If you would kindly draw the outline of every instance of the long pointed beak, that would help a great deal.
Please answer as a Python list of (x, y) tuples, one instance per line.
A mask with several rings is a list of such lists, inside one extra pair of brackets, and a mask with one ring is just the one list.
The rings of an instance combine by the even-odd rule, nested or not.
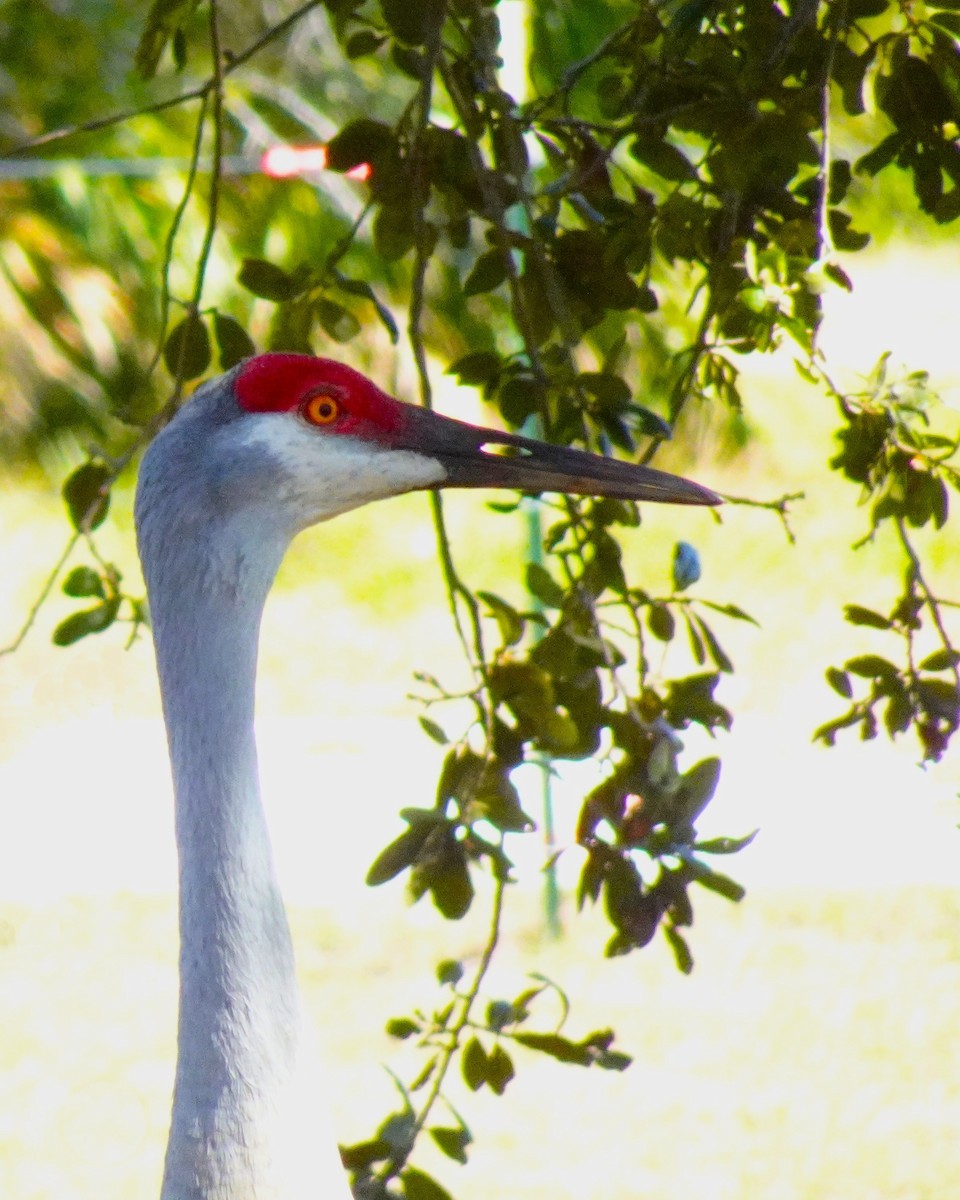
[[(448, 474), (436, 487), (500, 487), (532, 492), (549, 492), (688, 505), (716, 505), (722, 503), (719, 496), (697, 483), (645, 466), (554, 445), (518, 435), (475, 426), (420, 408), (409, 408), (409, 424), (394, 446), (415, 450), (439, 461)], [(506, 446), (507, 452), (489, 451), (490, 446)]]

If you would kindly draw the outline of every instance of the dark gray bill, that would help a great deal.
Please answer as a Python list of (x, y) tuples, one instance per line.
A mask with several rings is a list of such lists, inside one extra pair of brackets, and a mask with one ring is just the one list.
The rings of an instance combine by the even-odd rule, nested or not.
[[(448, 475), (437, 487), (501, 487), (530, 492), (551, 492), (677, 504), (716, 505), (722, 502), (719, 496), (701, 485), (655, 469), (517, 435), (471, 425), (424, 409), (411, 409), (409, 426), (399, 444), (439, 460)], [(506, 446), (506, 452), (490, 452), (490, 446)]]

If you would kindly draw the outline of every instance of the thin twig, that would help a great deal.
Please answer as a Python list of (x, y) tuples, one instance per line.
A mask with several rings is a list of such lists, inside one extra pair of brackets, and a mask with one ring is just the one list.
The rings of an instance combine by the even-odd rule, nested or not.
[[(446, 1075), (460, 1046), (461, 1035), (471, 1026), (471, 1014), (499, 941), (502, 920), (504, 896), (507, 880), (503, 874), (498, 874), (496, 878), (488, 936), (470, 987), (460, 998), (460, 1015), (449, 1031), (449, 1037), (439, 1056), (437, 1069), (434, 1073), (430, 1088), (417, 1114), (407, 1146), (412, 1146), (429, 1118), (430, 1113), (441, 1092)], [(389, 1160), (376, 1176), (377, 1183), (384, 1185), (397, 1175), (404, 1165), (407, 1158), (405, 1154)]]
[(49, 574), (39, 594), (28, 612), (26, 619), (14, 640), (5, 647), (0, 648), (0, 656), (11, 654), (17, 651), (26, 638), (55, 584), (65, 564), (68, 560), (81, 536), (80, 531), (73, 531), (61, 555)]
[(934, 625), (940, 637), (943, 648), (951, 654), (951, 669), (956, 689), (960, 695), (960, 668), (956, 656), (956, 651), (945, 625), (940, 610), (940, 603), (929, 586), (923, 574), (922, 565), (909, 537), (903, 516), (896, 516), (896, 526), (902, 547), (909, 560), (914, 579), (922, 594)]

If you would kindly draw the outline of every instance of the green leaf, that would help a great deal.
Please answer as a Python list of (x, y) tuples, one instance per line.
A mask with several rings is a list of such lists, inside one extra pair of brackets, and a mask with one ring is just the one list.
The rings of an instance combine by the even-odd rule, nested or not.
[(341, 1145), (339, 1151), (344, 1168), (353, 1171), (362, 1171), (368, 1169), (376, 1162), (384, 1160), (390, 1156), (391, 1146), (384, 1140), (379, 1138), (347, 1146)]
[(493, 1032), (499, 1032), (514, 1021), (515, 1017), (513, 1006), (509, 1001), (500, 999), (488, 1001), (485, 1018), (487, 1027)]
[(421, 1031), (421, 1026), (415, 1021), (410, 1018), (404, 1017), (399, 1017), (388, 1020), (385, 1028), (388, 1035), (401, 1040), (405, 1040)]
[(735, 881), (726, 876), (714, 871), (706, 865), (697, 860), (689, 858), (685, 860), (685, 865), (697, 883), (706, 888), (734, 902), (740, 902), (746, 894), (744, 887)]
[(109, 510), (110, 496), (108, 488), (112, 475), (105, 465), (88, 461), (75, 470), (64, 483), (62, 493), (71, 522), (77, 531), (94, 530), (101, 525)]
[(364, 164), (370, 165), (375, 171), (394, 155), (396, 150), (396, 135), (391, 127), (381, 122), (365, 118), (360, 118), (343, 127), (326, 146), (328, 168), (340, 172), (346, 172)]
[(475, 351), (462, 357), (448, 367), (446, 373), (457, 377), (459, 383), (470, 386), (485, 386), (495, 383), (500, 373), (501, 365), (499, 356), (491, 351)]
[(682, 776), (675, 798), (676, 812), (679, 819), (692, 825), (712, 799), (718, 785), (721, 771), (721, 763), (718, 758), (712, 757), (700, 761), (692, 767)]
[(345, 45), (345, 51), (348, 58), (352, 60), (375, 52), (385, 43), (386, 38), (371, 30), (367, 29), (358, 31), (349, 37)]
[(849, 660), (844, 664), (847, 671), (864, 678), (887, 679), (897, 676), (897, 668), (887, 660), (877, 655), (862, 655)]
[(369, 301), (374, 307), (378, 317), (387, 331), (391, 341), (395, 345), (399, 340), (399, 329), (390, 311), (379, 299), (372, 286), (366, 280), (355, 280), (346, 278), (338, 272), (334, 272), (334, 277), (338, 287), (349, 294), (361, 297)]
[(92, 597), (105, 598), (105, 592), (102, 579), (99, 573), (89, 566), (78, 566), (71, 571), (62, 585), (63, 594), (73, 597)]
[(548, 608), (561, 608), (564, 598), (564, 592), (562, 588), (553, 578), (547, 569), (539, 563), (529, 562), (526, 567), (526, 582), (528, 590), (543, 605)]
[(849, 604), (844, 607), (845, 619), (852, 624), (871, 627), (883, 630), (889, 629), (892, 623), (889, 619), (874, 611), (855, 604)]
[(462, 1126), (457, 1128), (447, 1127), (431, 1127), (429, 1131), (433, 1139), (441, 1151), (448, 1157), (462, 1164), (466, 1164), (467, 1160), (466, 1148), (473, 1141), (472, 1136), (468, 1130)]
[(595, 1061), (595, 1065), (603, 1069), (621, 1072), (627, 1069), (633, 1062), (632, 1056), (620, 1051), (607, 1050), (598, 1055)]
[(697, 852), (718, 855), (727, 855), (737, 853), (753, 842), (759, 831), (755, 830), (749, 834), (739, 838), (721, 837), (699, 841), (693, 847)]
[(683, 974), (688, 975), (692, 972), (694, 964), (692, 954), (687, 943), (677, 929), (669, 925), (664, 925), (664, 934), (673, 952), (677, 967)]
[(675, 632), (675, 620), (667, 605), (653, 600), (650, 604), (647, 619), (647, 623), (651, 633), (659, 640), (665, 642), (671, 642)]
[(683, 591), (698, 581), (701, 576), (702, 571), (698, 553), (692, 545), (684, 541), (678, 541), (674, 547), (672, 564), (673, 586), (676, 591)]
[(957, 665), (960, 660), (960, 653), (951, 649), (941, 649), (932, 653), (920, 662), (920, 670), (936, 672), (947, 670)]
[(423, 883), (429, 888), (435, 907), (447, 920), (459, 920), (466, 914), (472, 902), (474, 891), (463, 845), (454, 839), (451, 832), (447, 831), (440, 852), (426, 863), (419, 861), (414, 868), (416, 879), (411, 881), (416, 891)]
[(243, 261), (237, 278), (240, 285), (256, 296), (274, 302), (281, 302), (293, 298), (299, 290), (290, 274), (278, 266), (266, 260), (246, 257)]
[(696, 169), (679, 149), (667, 142), (654, 136), (645, 137), (637, 136), (630, 147), (630, 154), (660, 177), (675, 182), (683, 182), (696, 178)]
[(471, 1037), (464, 1047), (462, 1054), (461, 1067), (463, 1078), (469, 1088), (475, 1092), (487, 1081), (487, 1070), (488, 1056), (482, 1045), (476, 1037)]
[(442, 985), (448, 984), (454, 987), (464, 975), (463, 964), (456, 960), (443, 960), (438, 965), (436, 969), (436, 975), (438, 982)]
[(503, 1095), (507, 1085), (514, 1077), (515, 1071), (511, 1057), (498, 1041), (487, 1056), (486, 1071), (486, 1082), (496, 1095)]
[(143, 79), (151, 79), (155, 74), (160, 58), (167, 43), (188, 19), (199, 0), (153, 0), (134, 57), (135, 66)]
[(366, 878), (367, 886), (377, 886), (393, 878), (401, 872), (412, 865), (430, 834), (431, 826), (424, 821), (407, 830), (387, 846), (377, 857), (369, 869)]
[(404, 256), (413, 248), (415, 241), (415, 230), (412, 213), (407, 203), (381, 204), (374, 220), (373, 231), (374, 245), (378, 254), (387, 262), (397, 261)]
[(164, 362), (171, 376), (182, 381), (191, 380), (202, 374), (210, 365), (212, 356), (209, 333), (203, 320), (196, 314), (191, 314), (173, 328), (168, 336), (163, 349)]
[(733, 664), (719, 643), (709, 626), (701, 618), (695, 618), (705, 641), (709, 655), (715, 666), (722, 672), (730, 674), (733, 670)]
[(88, 635), (101, 632), (109, 627), (116, 619), (120, 602), (119, 598), (112, 598), (93, 608), (73, 613), (57, 626), (52, 636), (53, 644), (63, 647), (70, 645)]
[(404, 1197), (408, 1200), (452, 1200), (450, 1194), (430, 1176), (415, 1168), (407, 1166), (400, 1177)]
[(435, 0), (380, 0), (384, 18), (395, 37), (408, 45), (415, 46), (423, 45), (437, 25), (443, 13), (443, 6)]
[(521, 1031), (514, 1036), (514, 1040), (530, 1049), (546, 1054), (562, 1062), (588, 1067), (595, 1058), (588, 1047), (573, 1042), (559, 1034), (538, 1033)]
[(825, 674), (828, 682), (835, 692), (846, 699), (852, 698), (853, 691), (850, 679), (846, 672), (836, 667), (832, 666), (827, 668)]
[(233, 317), (216, 312), (214, 316), (214, 335), (219, 353), (219, 362), (222, 369), (227, 370), (256, 353), (255, 345), (246, 330)]
[(449, 739), (440, 725), (424, 716), (420, 716), (418, 719), (421, 726), (427, 735), (435, 742), (440, 745), (448, 745)]
[(480, 591), (475, 594), (487, 607), (491, 616), (496, 620), (503, 646), (511, 646), (517, 644), (522, 638), (525, 627), (525, 622), (516, 609), (500, 597), (487, 591)]
[(331, 339), (342, 344), (351, 340), (361, 332), (361, 326), (359, 320), (350, 310), (326, 297), (320, 297), (315, 302), (314, 308), (321, 326)]
[(465, 296), (471, 296), (492, 291), (503, 283), (507, 277), (507, 262), (505, 253), (499, 249), (493, 249), (479, 256), (463, 284), (463, 292)]

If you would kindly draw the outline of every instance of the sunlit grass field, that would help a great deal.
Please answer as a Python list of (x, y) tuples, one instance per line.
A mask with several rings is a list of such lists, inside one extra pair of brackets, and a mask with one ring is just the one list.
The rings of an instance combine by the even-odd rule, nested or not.
[[(692, 978), (678, 976), (665, 945), (607, 963), (602, 914), (565, 915), (565, 938), (554, 944), (542, 936), (538, 842), (529, 838), (489, 995), (513, 997), (535, 970), (558, 980), (571, 996), (570, 1036), (611, 1024), (635, 1063), (622, 1077), (517, 1054), (518, 1075), (503, 1099), (453, 1086), (450, 1098), (477, 1137), (466, 1170), (428, 1150), (421, 1161), (461, 1200), (495, 1196), (523, 1200), (937, 1200), (955, 1195), (960, 1171), (960, 892), (947, 885), (960, 878), (957, 756), (925, 774), (913, 770), (914, 746), (811, 749), (810, 731), (840, 705), (823, 684), (823, 668), (850, 653), (880, 649), (869, 630), (853, 636), (841, 617), (844, 601), (888, 608), (897, 581), (891, 544), (846, 552), (865, 527), (841, 482), (819, 478), (830, 447), (831, 411), (797, 383), (788, 360), (761, 366), (748, 385), (748, 418), (758, 437), (749, 452), (721, 466), (664, 461), (730, 493), (766, 498), (805, 489), (792, 515), (793, 548), (771, 515), (730, 505), (722, 513), (651, 511), (628, 549), (631, 576), (654, 593), (668, 590), (672, 542), (681, 537), (697, 545), (705, 570), (696, 594), (745, 606), (762, 624), (714, 625), (738, 669), (718, 694), (738, 715), (733, 734), (714, 745), (691, 737), (690, 759), (716, 750), (726, 762), (709, 832), (762, 832), (748, 852), (723, 866), (751, 886), (742, 906), (698, 895)], [(0, 1195), (18, 1200), (133, 1200), (156, 1196), (172, 1078), (176, 999), (173, 822), (149, 640), (127, 651), (112, 633), (62, 652), (48, 646), (49, 632), (72, 604), (55, 597), (22, 649), (0, 661)], [(345, 1143), (367, 1137), (399, 1099), (383, 1063), (408, 1080), (419, 1070), (415, 1051), (384, 1036), (387, 1018), (435, 1002), (434, 964), (446, 957), (475, 961), (484, 937), (484, 896), (465, 923), (446, 925), (424, 905), (406, 908), (401, 886), (364, 890), (364, 868), (397, 829), (401, 804), (429, 804), (441, 752), (418, 731), (412, 672), (428, 668), (454, 689), (465, 676), (445, 609), (423, 497), (408, 497), (345, 517), (297, 542), (265, 618), (259, 698), (264, 782), (280, 867), (291, 898), (301, 971), (333, 1078), (339, 1135)], [(945, 247), (934, 260), (880, 262), (862, 290), (860, 316), (840, 312), (830, 333), (850, 367), (865, 372), (894, 339), (960, 397), (954, 346), (957, 253)], [(58, 503), (37, 480), (0, 483), (0, 645), (14, 636), (65, 536)], [(486, 513), (481, 497), (453, 496), (447, 509), (472, 583), (524, 601), (511, 562), (526, 530)], [(956, 595), (960, 536), (952, 530), (927, 541), (938, 586)], [(129, 529), (105, 530), (100, 548), (137, 580)], [(557, 784), (561, 841), (568, 837), (572, 780)], [(665, 673), (690, 669), (677, 645), (662, 663)], [(575, 876), (575, 851), (560, 859), (564, 885)], [(551, 1029), (558, 1012), (547, 1003), (534, 1019)], [(457, 710), (430, 714), (458, 733)]]
[[(517, 1076), (502, 1099), (451, 1089), (454, 1102), (478, 1138), (466, 1170), (427, 1151), (422, 1161), (462, 1200), (504, 1196), (543, 1200), (700, 1196), (716, 1200), (769, 1197), (779, 1200), (915, 1200), (953, 1196), (960, 1173), (960, 1045), (956, 1017), (960, 984), (960, 895), (942, 888), (895, 889), (834, 895), (808, 891), (757, 894), (736, 911), (707, 900), (694, 939), (699, 964), (690, 980), (677, 976), (662, 949), (613, 963), (598, 960), (594, 931), (578, 923), (558, 946), (540, 941), (535, 907), (528, 899), (514, 916), (492, 994), (515, 995), (532, 967), (563, 981), (572, 1000), (571, 1035), (610, 1023), (636, 1062), (623, 1076), (590, 1072), (517, 1052)], [(127, 895), (30, 909), (4, 905), (0, 1055), (0, 1158), (3, 1195), (24, 1200), (145, 1200), (156, 1195), (166, 1117), (174, 1029), (173, 912), (171, 903)], [(323, 1022), (323, 1043), (337, 1096), (339, 1131), (344, 1139), (364, 1138), (398, 1098), (380, 1062), (413, 1076), (415, 1056), (381, 1033), (386, 1018), (433, 999), (432, 968), (441, 950), (425, 932), (412, 931), (402, 911), (375, 914), (367, 905), (364, 925), (301, 911), (294, 913), (309, 1007)], [(443, 939), (464, 946), (463, 930)]]

